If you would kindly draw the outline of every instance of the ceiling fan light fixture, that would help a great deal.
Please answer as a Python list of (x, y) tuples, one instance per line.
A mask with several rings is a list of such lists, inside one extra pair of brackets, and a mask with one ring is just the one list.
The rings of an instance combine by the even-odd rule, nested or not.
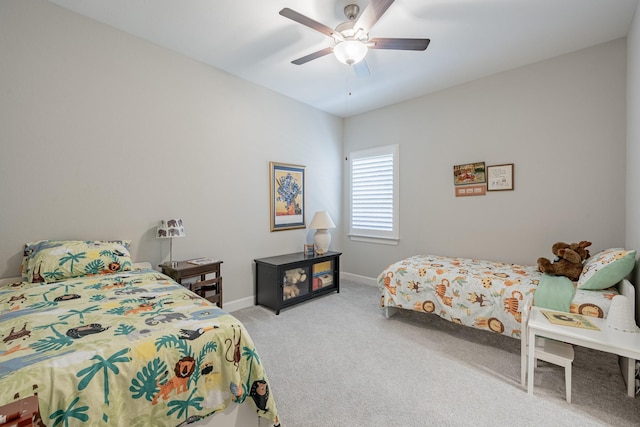
[(333, 52), (337, 59), (341, 62), (348, 65), (352, 65), (357, 63), (364, 59), (368, 51), (368, 47), (363, 43), (357, 40), (347, 40), (338, 43), (334, 48)]

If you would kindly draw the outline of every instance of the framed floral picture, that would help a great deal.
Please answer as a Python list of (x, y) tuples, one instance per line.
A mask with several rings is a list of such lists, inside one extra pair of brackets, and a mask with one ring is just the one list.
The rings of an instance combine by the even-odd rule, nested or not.
[(270, 162), (270, 216), (271, 232), (276, 231), (300, 228), (305, 228), (305, 166), (294, 165), (282, 163)]

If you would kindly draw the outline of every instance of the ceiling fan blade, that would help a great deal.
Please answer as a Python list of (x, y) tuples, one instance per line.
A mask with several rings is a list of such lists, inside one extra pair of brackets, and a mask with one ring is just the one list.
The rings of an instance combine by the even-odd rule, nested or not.
[(334, 30), (329, 27), (295, 11), (289, 8), (284, 8), (278, 13), (281, 15), (292, 20), (324, 34), (330, 37), (334, 37), (336, 34), (335, 30)]
[(353, 28), (355, 30), (362, 29), (368, 33), (375, 24), (391, 5), (396, 0), (371, 0), (371, 2), (365, 7)]
[(293, 64), (297, 65), (301, 65), (305, 63), (318, 58), (329, 54), (333, 52), (333, 47), (328, 47), (310, 54), (292, 61)]
[(407, 50), (425, 51), (430, 42), (430, 39), (419, 39), (397, 38), (374, 38), (369, 40), (368, 47), (372, 49), (384, 49)]
[(370, 75), (370, 71), (367, 63), (365, 59), (364, 59), (359, 62), (355, 64), (352, 66), (355, 73), (358, 78), (362, 78), (366, 77)]

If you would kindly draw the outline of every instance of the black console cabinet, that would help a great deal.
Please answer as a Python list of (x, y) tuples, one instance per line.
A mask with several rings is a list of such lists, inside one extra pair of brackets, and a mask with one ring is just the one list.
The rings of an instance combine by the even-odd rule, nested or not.
[(256, 259), (254, 260), (256, 267), (256, 278), (255, 303), (273, 309), (278, 315), (281, 309), (334, 291), (339, 292), (339, 259), (341, 252), (329, 252), (311, 257), (307, 257), (301, 252), (292, 254)]

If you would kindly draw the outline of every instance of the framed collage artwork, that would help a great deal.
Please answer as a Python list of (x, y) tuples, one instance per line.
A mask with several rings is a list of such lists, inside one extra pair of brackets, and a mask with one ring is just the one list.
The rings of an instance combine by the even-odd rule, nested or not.
[(456, 165), (453, 167), (454, 179), (454, 185), (459, 186), (459, 185), (480, 184), (486, 182), (485, 166), (485, 162), (477, 162), (475, 163)]
[(476, 162), (474, 163), (455, 165), (453, 168), (454, 177), (455, 195), (457, 197), (486, 195), (486, 179), (485, 162)]

